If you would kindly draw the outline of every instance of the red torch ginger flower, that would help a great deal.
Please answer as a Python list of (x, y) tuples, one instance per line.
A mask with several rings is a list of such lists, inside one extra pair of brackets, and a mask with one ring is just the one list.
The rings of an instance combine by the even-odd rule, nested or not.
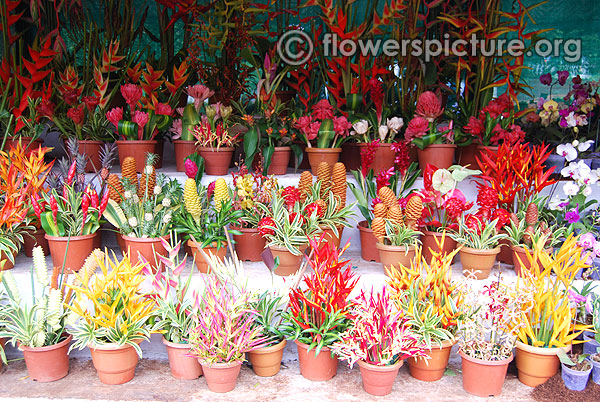
[(416, 115), (426, 119), (430, 122), (432, 122), (442, 114), (443, 110), (441, 106), (441, 100), (434, 92), (430, 91), (426, 91), (421, 94), (418, 99), (416, 109)]
[(141, 98), (143, 94), (142, 88), (134, 84), (125, 84), (120, 87), (120, 91), (124, 99), (130, 108), (130, 112), (134, 110), (137, 103)]
[(429, 122), (425, 117), (415, 116), (409, 123), (406, 130), (405, 135), (405, 139), (410, 142), (415, 138), (419, 138), (424, 136), (429, 129)]
[(322, 99), (312, 107), (312, 116), (316, 119), (322, 120), (329, 119), (333, 119), (334, 115), (333, 108), (327, 99)]
[(499, 195), (497, 190), (491, 187), (487, 186), (483, 186), (479, 188), (477, 199), (477, 203), (480, 207), (489, 211), (490, 210), (496, 207), (499, 201)]
[(85, 115), (84, 104), (82, 103), (76, 107), (72, 107), (67, 111), (67, 115), (75, 124), (76, 125), (80, 127), (83, 125)]
[(143, 138), (143, 129), (148, 122), (149, 118), (148, 113), (137, 110), (138, 111), (135, 111), (132, 117), (132, 121), (138, 125), (138, 138)]
[(106, 116), (107, 120), (113, 124), (117, 129), (119, 121), (123, 119), (123, 109), (120, 107), (116, 107), (106, 112)]
[(155, 108), (155, 113), (158, 115), (164, 115), (171, 116), (173, 112), (173, 111), (170, 105), (162, 103), (158, 103)]
[(345, 137), (349, 135), (349, 131), (352, 127), (352, 124), (347, 120), (345, 116), (340, 116), (338, 117), (334, 117), (333, 121), (334, 130), (337, 136)]

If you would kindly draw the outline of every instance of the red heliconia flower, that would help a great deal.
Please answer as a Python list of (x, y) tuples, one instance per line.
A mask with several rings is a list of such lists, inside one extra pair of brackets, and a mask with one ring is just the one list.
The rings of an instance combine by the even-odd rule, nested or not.
[(301, 194), (299, 189), (293, 186), (288, 186), (283, 189), (282, 195), (286, 204), (288, 208), (292, 208), (296, 202), (300, 201), (301, 198)]
[(424, 118), (431, 122), (437, 118), (443, 113), (443, 109), (441, 106), (441, 100), (434, 92), (430, 91), (426, 91), (421, 94), (418, 99), (416, 107), (416, 115)]
[(477, 203), (482, 209), (491, 210), (496, 207), (499, 201), (499, 195), (497, 190), (491, 187), (487, 186), (480, 186), (477, 197)]
[[(275, 233), (273, 229), (271, 227), (277, 226), (275, 224), (274, 218), (270, 217), (264, 217), (259, 221), (258, 226), (258, 230), (260, 235), (263, 236), (270, 235), (274, 235)], [(267, 226), (272, 226), (270, 227)]]
[(311, 216), (316, 210), (316, 216), (320, 218), (324, 216), (323, 206), (317, 203), (314, 202), (307, 205), (304, 210), (304, 214), (307, 216)]

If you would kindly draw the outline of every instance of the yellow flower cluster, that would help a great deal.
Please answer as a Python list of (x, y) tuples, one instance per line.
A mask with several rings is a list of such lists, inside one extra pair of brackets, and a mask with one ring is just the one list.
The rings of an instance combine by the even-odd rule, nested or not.
[(251, 209), (254, 205), (254, 199), (255, 195), (253, 187), (254, 180), (251, 174), (246, 174), (246, 175), (238, 177), (236, 184), (236, 193), (239, 198), (240, 202), (240, 207), (243, 209)]

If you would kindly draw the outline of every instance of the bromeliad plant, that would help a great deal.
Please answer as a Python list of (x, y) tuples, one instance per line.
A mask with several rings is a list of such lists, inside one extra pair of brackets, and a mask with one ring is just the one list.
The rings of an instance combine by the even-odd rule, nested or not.
[(308, 345), (308, 351), (315, 349), (315, 353), (319, 353), (323, 347), (328, 347), (341, 340), (341, 335), (348, 327), (350, 323), (352, 302), (348, 298), (358, 281), (351, 269), (350, 260), (340, 260), (348, 246), (341, 249), (336, 248), (321, 239), (309, 239), (313, 254), (307, 261), (314, 272), (303, 277), (303, 286), (289, 290), (290, 310), (284, 313), (287, 322), (282, 329), (288, 339), (292, 339)]
[(74, 293), (74, 300), (66, 306), (70, 311), (68, 318), (69, 326), (68, 330), (73, 336), (74, 341), (69, 350), (82, 349), (88, 346), (97, 347), (112, 344), (119, 346), (127, 345), (132, 346), (141, 358), (142, 352), (139, 343), (150, 338), (151, 326), (150, 322), (155, 304), (153, 299), (146, 296), (141, 287), (145, 277), (142, 272), (147, 263), (140, 263), (133, 265), (126, 254), (120, 259), (113, 253), (112, 257), (96, 249), (88, 258), (80, 271), (76, 273), (73, 283), (66, 286)]
[(67, 275), (61, 272), (61, 267), (55, 266), (49, 278), (46, 261), (42, 247), (38, 246), (33, 249), (33, 266), (31, 270), (31, 300), (24, 299), (15, 279), (10, 271), (3, 272), (1, 276), (3, 286), (8, 296), (8, 303), (0, 306), (0, 337), (7, 338), (13, 345), (18, 344), (29, 347), (39, 347), (56, 345), (65, 339), (68, 335), (65, 329), (67, 313), (64, 306), (71, 301), (71, 292), (65, 293)]
[(418, 336), (411, 331), (409, 320), (390, 298), (384, 287), (380, 293), (374, 294), (373, 289), (368, 296), (363, 291), (354, 302), (350, 314), (352, 318), (348, 329), (340, 335), (341, 340), (332, 345), (331, 350), (342, 359), (347, 361), (351, 368), (358, 360), (377, 366), (387, 366), (410, 357), (426, 357), (426, 348), (419, 341)]

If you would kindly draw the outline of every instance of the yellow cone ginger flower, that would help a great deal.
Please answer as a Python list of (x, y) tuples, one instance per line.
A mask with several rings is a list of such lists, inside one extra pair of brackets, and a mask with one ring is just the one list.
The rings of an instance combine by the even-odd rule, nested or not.
[(222, 203), (226, 203), (230, 200), (229, 195), (227, 184), (223, 178), (218, 178), (215, 184), (214, 195), (215, 208), (220, 212)]
[(198, 195), (196, 183), (194, 179), (188, 178), (184, 184), (184, 189), (183, 193), (185, 209), (190, 213), (195, 220), (199, 220), (198, 219), (202, 213), (201, 202)]

